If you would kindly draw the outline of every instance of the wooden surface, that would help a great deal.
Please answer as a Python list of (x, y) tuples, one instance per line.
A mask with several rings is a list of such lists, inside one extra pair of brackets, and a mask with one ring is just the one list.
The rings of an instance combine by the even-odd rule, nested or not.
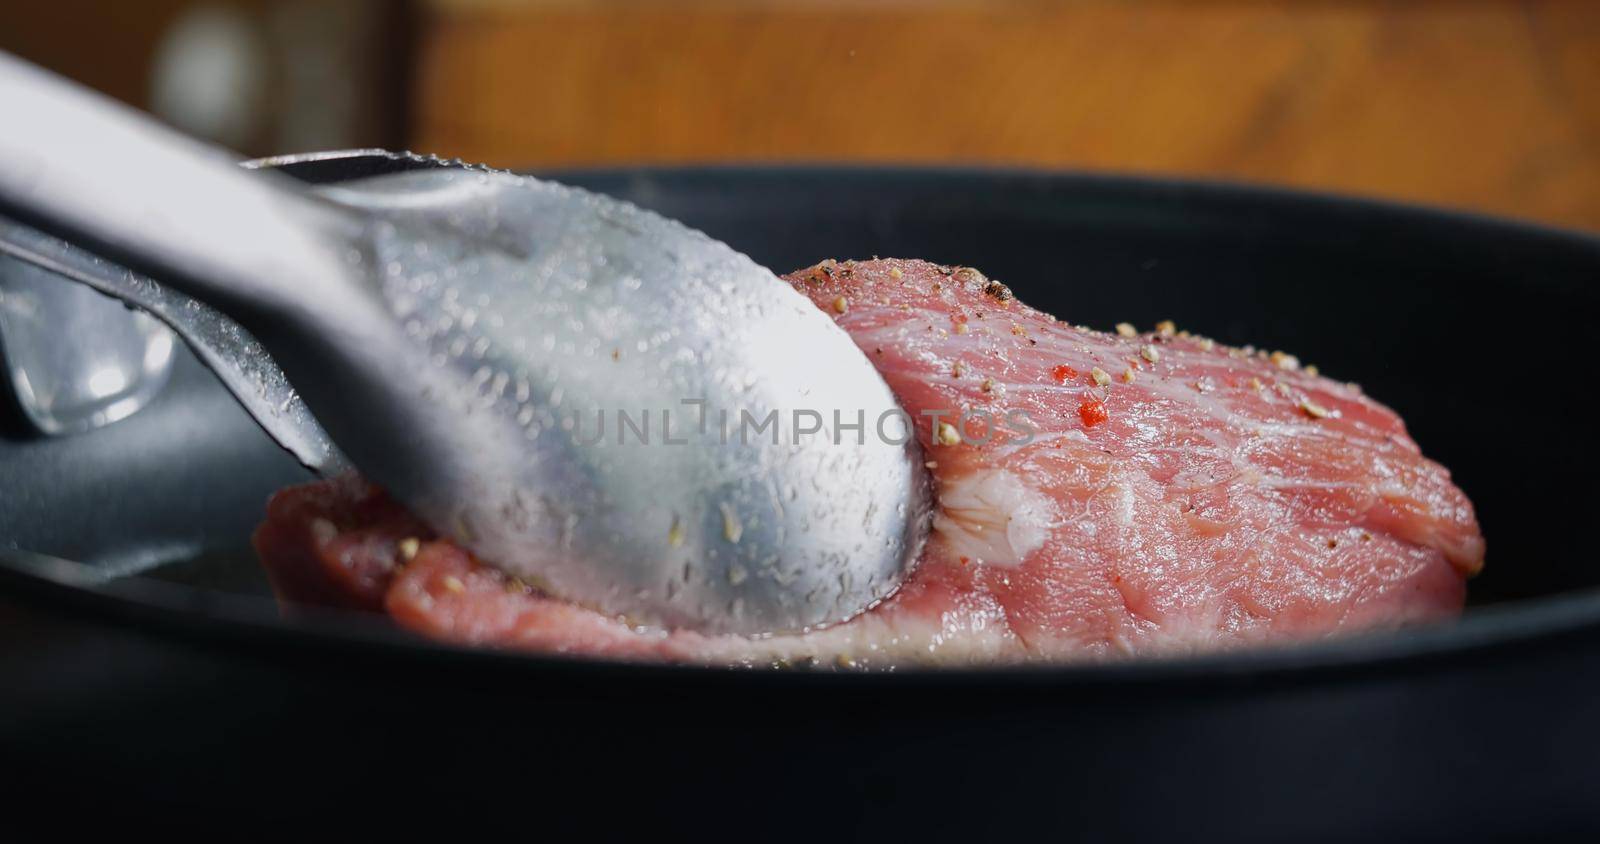
[[(155, 69), (175, 49), (174, 36), (188, 27), (181, 52), (192, 61), (197, 54), (209, 56), (215, 67), (254, 69), (254, 87), (233, 90), (225, 106), (214, 106), (212, 119), (180, 127), (197, 134), (221, 126), (232, 129), (210, 138), (244, 155), (257, 156), (331, 148), (405, 145), (412, 50), (410, 5), (391, 0), (0, 0), (0, 48), (142, 109), (159, 109)], [(218, 14), (237, 26), (234, 36), (197, 53), (196, 20), (210, 20), (197, 31), (215, 31)], [(227, 119), (216, 119), (217, 111), (232, 113)], [(0, 114), (0, 132), (9, 115)], [(168, 89), (169, 103), (177, 97)]]
[(1600, 230), (1600, 3), (1587, 0), (1399, 0), (1395, 2), (1104, 0), (987, 3), (911, 0), (759, 2), (503, 2), (436, 0), (422, 8), (412, 141), (415, 148), (503, 165), (745, 160), (862, 160), (900, 162), (993, 162), (1228, 177), (1420, 200)]

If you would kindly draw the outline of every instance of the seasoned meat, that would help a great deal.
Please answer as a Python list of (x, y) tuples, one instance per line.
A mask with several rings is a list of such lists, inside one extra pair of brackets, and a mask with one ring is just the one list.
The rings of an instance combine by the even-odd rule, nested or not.
[(285, 490), (275, 497), (254, 541), (284, 601), (382, 610), (408, 630), (451, 641), (537, 651), (691, 662), (879, 667), (1040, 660), (1083, 660), (1202, 651), (1450, 618), (1461, 610), (1467, 578), (1483, 566), (1484, 545), (1470, 503), (1443, 467), (1424, 457), (1396, 415), (1352, 386), (1323, 377), (1288, 356), (1227, 347), (1162, 325), (1155, 332), (1098, 332), (1068, 325), (1018, 302), (1006, 287), (975, 270), (901, 260), (822, 263), (786, 279), (835, 318), (880, 371), (917, 427), (939, 503), (933, 535), (902, 589), (878, 607), (834, 628), (759, 640), (640, 629), (539, 594), (431, 534), (378, 491), (353, 478)]

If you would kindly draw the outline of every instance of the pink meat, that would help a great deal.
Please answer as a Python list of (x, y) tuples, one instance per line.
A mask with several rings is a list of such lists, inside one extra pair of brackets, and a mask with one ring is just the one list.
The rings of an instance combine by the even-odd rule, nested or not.
[[(899, 593), (873, 610), (834, 628), (758, 640), (639, 629), (539, 594), (430, 534), (378, 491), (353, 480), (308, 485), (279, 493), (254, 541), (285, 601), (384, 610), (402, 627), (448, 641), (558, 653), (691, 662), (879, 667), (1031, 660), (1076, 660), (1191, 652), (1450, 618), (1463, 606), (1466, 579), (1482, 567), (1484, 545), (1470, 503), (1443, 467), (1423, 457), (1397, 416), (1353, 386), (1321, 377), (1289, 356), (1229, 348), (1170, 328), (1140, 335), (1107, 334), (1071, 326), (1023, 305), (976, 270), (900, 260), (824, 263), (786, 278), (836, 319), (876, 365), (917, 425), (940, 506), (933, 537)], [(968, 412), (934, 421), (923, 412)]]

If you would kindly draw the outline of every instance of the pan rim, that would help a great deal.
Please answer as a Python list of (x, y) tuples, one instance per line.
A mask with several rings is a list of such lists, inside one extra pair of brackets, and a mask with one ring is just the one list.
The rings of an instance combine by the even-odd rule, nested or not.
[(328, 656), (359, 654), (398, 663), (488, 669), (491, 674), (530, 677), (564, 676), (649, 681), (733, 683), (750, 686), (823, 684), (880, 688), (884, 685), (986, 685), (1098, 689), (1174, 687), (1217, 690), (1315, 685), (1354, 678), (1377, 678), (1480, 664), (1487, 658), (1521, 658), (1530, 645), (1560, 646), (1593, 639), (1600, 630), (1600, 589), (1581, 590), (1542, 598), (1480, 608), (1451, 622), (1190, 655), (1141, 657), (1099, 662), (1005, 664), (989, 666), (911, 667), (887, 671), (780, 670), (763, 665), (737, 666), (621, 661), (470, 646), (427, 639), (384, 623), (382, 617), (315, 608), (297, 608), (294, 618), (283, 616), (274, 600), (139, 578), (107, 578), (86, 564), (19, 549), (0, 549), (0, 595), (26, 598), (71, 617), (212, 646), (322, 651)]

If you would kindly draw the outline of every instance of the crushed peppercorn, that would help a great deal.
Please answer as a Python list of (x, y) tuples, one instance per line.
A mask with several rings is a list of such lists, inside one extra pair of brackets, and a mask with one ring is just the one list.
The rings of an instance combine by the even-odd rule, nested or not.
[(1092, 397), (1086, 397), (1079, 403), (1078, 414), (1085, 427), (1093, 427), (1105, 421), (1110, 417), (1104, 402)]
[(950, 274), (957, 282), (966, 283), (976, 282), (981, 284), (989, 282), (987, 278), (981, 271), (974, 267), (955, 267)]
[(723, 517), (723, 533), (726, 540), (731, 543), (738, 543), (742, 537), (743, 531), (743, 525), (736, 511), (729, 504), (721, 503), (719, 508)]

